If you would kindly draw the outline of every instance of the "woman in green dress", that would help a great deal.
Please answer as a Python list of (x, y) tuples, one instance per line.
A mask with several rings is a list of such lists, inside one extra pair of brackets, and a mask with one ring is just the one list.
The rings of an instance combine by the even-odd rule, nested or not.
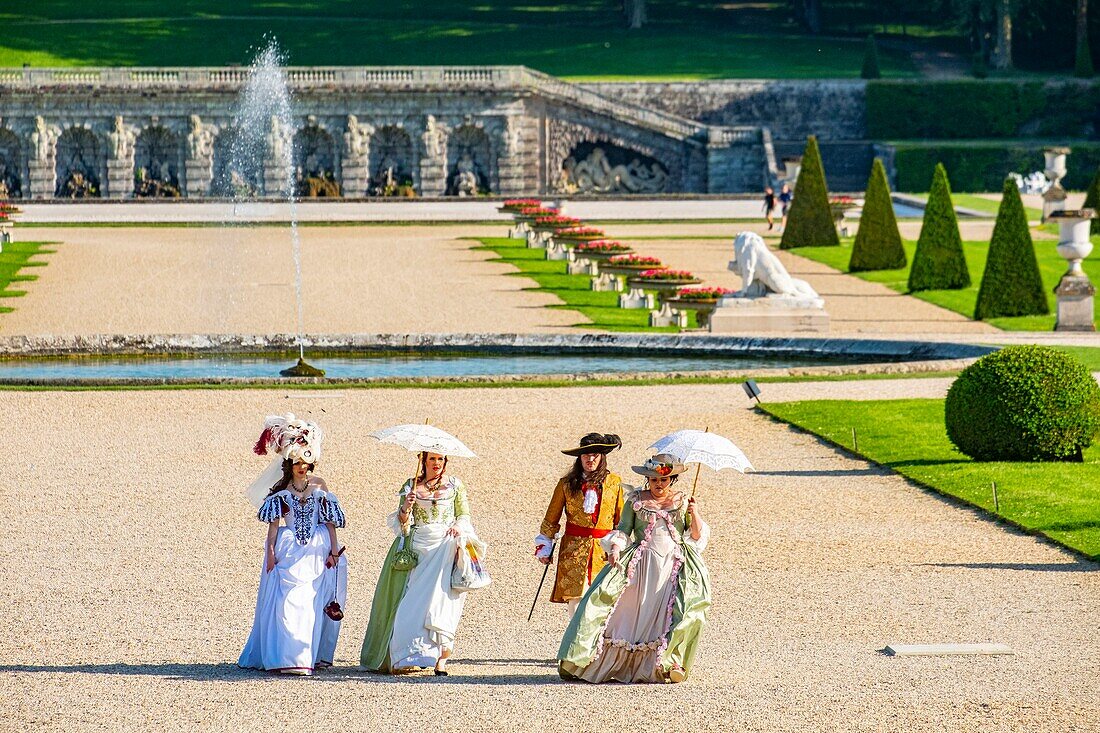
[(632, 470), (646, 478), (646, 484), (627, 497), (618, 529), (602, 541), (609, 563), (595, 578), (566, 631), (558, 653), (559, 671), (563, 678), (591, 682), (682, 682), (689, 674), (710, 603), (709, 577), (701, 556), (709, 536), (709, 527), (702, 521), (696, 501), (674, 487), (685, 466), (671, 454), (658, 454)]
[[(397, 510), (389, 516), (387, 523), (396, 536), (384, 561), (372, 604), (369, 622), (361, 653), (361, 665), (369, 671), (389, 674), (433, 667), (436, 675), (447, 675), (446, 664), (453, 651), (455, 638), (464, 607), (465, 593), (452, 587), (451, 579), (457, 550), (472, 544), (483, 557), (485, 546), (473, 530), (465, 485), (458, 478), (446, 474), (447, 457), (434, 453), (423, 453), (421, 457), (422, 470), (416, 480), (408, 480), (400, 490)], [(400, 558), (411, 550), (416, 558), (414, 567), (403, 566)]]

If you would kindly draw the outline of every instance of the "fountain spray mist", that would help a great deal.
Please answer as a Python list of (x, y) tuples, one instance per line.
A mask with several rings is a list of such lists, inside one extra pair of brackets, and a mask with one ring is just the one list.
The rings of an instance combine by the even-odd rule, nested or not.
[[(297, 320), (297, 344), (299, 348), (299, 368), (314, 369), (304, 364), (304, 328), (300, 236), (298, 222), (298, 199), (295, 185), (294, 142), (291, 97), (285, 69), (285, 57), (274, 38), (270, 39), (251, 64), (247, 82), (242, 92), (234, 122), (236, 132), (226, 172), (228, 185), (236, 195), (277, 195), (286, 198), (290, 206), (292, 251), (295, 270), (295, 289)], [(289, 376), (322, 376), (320, 370), (306, 371), (300, 369)]]

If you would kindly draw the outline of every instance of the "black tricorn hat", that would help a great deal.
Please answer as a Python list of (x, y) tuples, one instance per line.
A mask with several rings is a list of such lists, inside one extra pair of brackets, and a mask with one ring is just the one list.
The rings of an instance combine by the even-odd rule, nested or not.
[(616, 449), (622, 447), (622, 442), (618, 435), (612, 434), (602, 434), (593, 432), (586, 435), (580, 439), (578, 447), (568, 449), (560, 451), (564, 454), (572, 456), (580, 456), (587, 453), (594, 453), (607, 454)]

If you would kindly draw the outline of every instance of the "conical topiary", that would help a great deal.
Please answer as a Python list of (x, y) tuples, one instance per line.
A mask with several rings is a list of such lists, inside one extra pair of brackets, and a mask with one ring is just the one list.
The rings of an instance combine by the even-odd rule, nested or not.
[(861, 72), (861, 78), (866, 79), (879, 79), (881, 76), (878, 59), (877, 46), (873, 32), (867, 36), (865, 51)]
[(839, 246), (839, 239), (833, 219), (823, 167), (816, 137), (809, 136), (802, 160), (802, 165), (796, 184), (787, 222), (780, 244), (781, 250), (805, 246)]
[[(1100, 166), (1097, 171), (1088, 187), (1083, 207), (1087, 209), (1095, 209), (1100, 208)], [(1100, 233), (1100, 219), (1092, 219), (1090, 233), (1094, 235)]]
[(1009, 179), (1004, 183), (1003, 196), (989, 248), (984, 273), (981, 280), (974, 318), (980, 320), (998, 317), (1049, 314), (1049, 305), (1041, 277), (1024, 207), (1017, 186), (1013, 180)]
[(968, 287), (971, 282), (963, 251), (961, 238), (951, 197), (949, 183), (945, 168), (941, 163), (936, 166), (908, 281), (908, 288), (911, 292), (942, 289), (960, 289)]
[(854, 272), (904, 268), (907, 262), (891, 199), (889, 186), (884, 165), (880, 158), (875, 158), (865, 194), (865, 201), (849, 264), (849, 271)]

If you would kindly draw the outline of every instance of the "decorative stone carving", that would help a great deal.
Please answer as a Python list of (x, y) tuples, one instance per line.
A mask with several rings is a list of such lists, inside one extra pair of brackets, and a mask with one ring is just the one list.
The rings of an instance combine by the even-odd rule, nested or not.
[(209, 126), (205, 126), (198, 115), (189, 115), (189, 131), (187, 137), (187, 156), (184, 162), (184, 175), (185, 191), (190, 196), (203, 195), (210, 192), (213, 175), (215, 140), (214, 133)]
[(182, 141), (180, 137), (165, 127), (155, 122), (137, 137), (134, 146), (134, 194), (139, 197), (160, 197), (175, 198), (181, 196), (180, 183), (180, 173), (183, 166), (182, 155)]
[(709, 330), (714, 333), (754, 333), (807, 331), (820, 332), (828, 329), (828, 316), (824, 309), (824, 302), (806, 281), (792, 277), (774, 253), (770, 251), (760, 236), (752, 232), (742, 232), (734, 239), (734, 259), (729, 264), (729, 269), (738, 272), (742, 280), (742, 288), (733, 295), (722, 298), (710, 319)]
[(572, 157), (566, 159), (562, 168), (564, 176), (562, 183), (566, 191), (584, 193), (658, 193), (664, 191), (668, 180), (668, 174), (656, 161), (647, 167), (636, 157), (627, 165), (620, 164), (612, 166), (603, 148), (595, 147), (587, 158), (577, 163)]
[(370, 150), (370, 163), (371, 177), (368, 189), (368, 195), (387, 196), (415, 195), (414, 180), (412, 175), (413, 157), (413, 142), (408, 132), (396, 125), (386, 125), (380, 127), (371, 139)]
[[(101, 140), (90, 129), (75, 126), (69, 128), (58, 136), (55, 151), (57, 189), (54, 194), (63, 198), (85, 198), (102, 196), (104, 171), (110, 176), (112, 169), (107, 167), (106, 156)], [(114, 167), (117, 191), (124, 190), (118, 179), (127, 180), (132, 173), (120, 168), (127, 162), (116, 160), (109, 164)], [(130, 166), (132, 166), (132, 152), (131, 148)]]
[(342, 160), (341, 167), (343, 189), (346, 196), (363, 196), (366, 192), (369, 176), (369, 160), (370, 138), (376, 130), (371, 124), (361, 123), (356, 115), (348, 115), (346, 119), (346, 127), (343, 138)]
[(34, 160), (39, 163), (44, 164), (48, 163), (53, 156), (58, 133), (47, 126), (42, 116), (36, 116), (34, 120), (34, 129), (31, 135), (32, 147), (35, 152)]
[(425, 124), (425, 128), (422, 134), (422, 140), (424, 147), (424, 153), (427, 158), (437, 158), (441, 156), (442, 152), (440, 134), (435, 116), (430, 114), (426, 116)]
[(110, 143), (108, 160), (122, 161), (133, 158), (135, 135), (125, 125), (122, 116), (115, 116), (112, 129), (108, 136)]
[(806, 281), (793, 278), (760, 236), (752, 232), (742, 232), (734, 240), (734, 259), (729, 262), (729, 269), (738, 272), (742, 280), (742, 289), (735, 293), (735, 297), (761, 297), (774, 294), (789, 297), (818, 299), (818, 295)]
[(447, 194), (461, 196), (477, 195), (491, 190), (490, 173), (485, 164), (492, 156), (490, 139), (485, 130), (473, 124), (466, 122), (452, 132), (448, 138), (448, 156), (451, 160), (450, 173), (448, 177)]

